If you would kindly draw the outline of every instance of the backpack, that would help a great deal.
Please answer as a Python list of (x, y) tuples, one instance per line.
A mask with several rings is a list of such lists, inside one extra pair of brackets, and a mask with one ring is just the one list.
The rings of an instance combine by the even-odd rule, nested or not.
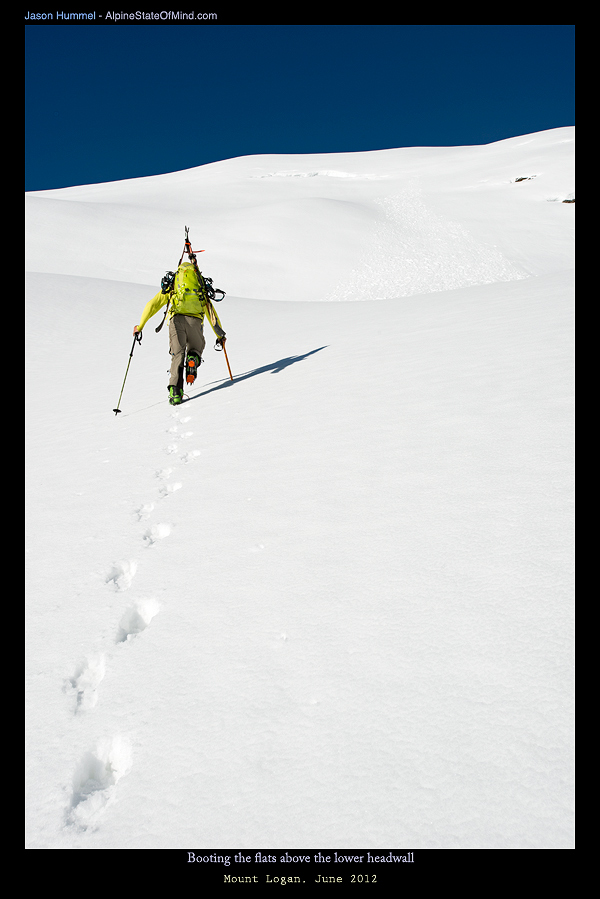
[(205, 307), (210, 313), (210, 301), (218, 302), (222, 301), (226, 294), (223, 290), (213, 288), (212, 278), (204, 277), (195, 264), (191, 262), (184, 262), (179, 265), (176, 273), (170, 271), (166, 273), (161, 282), (161, 293), (170, 295), (163, 320), (156, 329), (157, 334), (161, 329), (168, 313), (169, 306), (172, 302), (174, 313), (190, 314), (199, 317), (203, 317), (204, 311), (201, 300), (205, 300)]
[(220, 302), (225, 296), (225, 291), (213, 288), (213, 279), (203, 275), (192, 262), (184, 262), (178, 267), (178, 271), (170, 281), (174, 291), (172, 297), (175, 305), (179, 305), (183, 302), (193, 301), (194, 297), (209, 299), (214, 302)]
[(197, 306), (198, 302), (205, 294), (194, 265), (190, 262), (184, 262), (179, 267), (174, 279), (173, 286), (172, 303), (177, 307), (184, 307)]

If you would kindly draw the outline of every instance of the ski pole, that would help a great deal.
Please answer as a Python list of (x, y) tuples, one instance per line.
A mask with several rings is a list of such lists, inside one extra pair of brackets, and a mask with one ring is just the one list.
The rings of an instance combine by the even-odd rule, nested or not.
[(233, 378), (228, 358), (225, 346), (225, 339), (223, 339), (222, 346), (222, 347), (225, 357), (228, 369), (231, 381), (233, 381)]
[(116, 415), (122, 411), (119, 407), (123, 392), (126, 380), (134, 350), (136, 342), (139, 342), (141, 345), (142, 337), (142, 333), (143, 332), (139, 331), (135, 333), (131, 351), (128, 362), (124, 380), (122, 385), (121, 392), (118, 403), (116, 408), (112, 410)]

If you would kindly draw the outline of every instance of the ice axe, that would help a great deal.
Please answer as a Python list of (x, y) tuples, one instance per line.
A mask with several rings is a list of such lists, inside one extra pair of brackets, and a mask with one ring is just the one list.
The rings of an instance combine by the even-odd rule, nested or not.
[(225, 341), (223, 341), (223, 350), (227, 365), (231, 381), (233, 381), (233, 378), (228, 358), (227, 353), (225, 346)]
[(223, 351), (226, 361), (231, 381), (233, 381), (233, 378), (226, 350), (225, 345), (226, 338), (224, 336), (218, 340), (214, 348), (218, 351)]
[(137, 342), (141, 344), (142, 338), (142, 331), (137, 331), (134, 335), (134, 339), (131, 350), (123, 384), (121, 389), (121, 393), (118, 401), (117, 408), (112, 410), (116, 415), (122, 411), (119, 407), (123, 392), (126, 380), (134, 350), (136, 343)]

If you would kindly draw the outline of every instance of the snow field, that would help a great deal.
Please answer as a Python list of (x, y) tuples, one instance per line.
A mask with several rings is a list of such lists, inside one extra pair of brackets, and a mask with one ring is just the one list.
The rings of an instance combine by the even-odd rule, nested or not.
[[(331, 284), (344, 302), (308, 302), (280, 293), (280, 300), (231, 295), (225, 269), (214, 281), (229, 292), (220, 308), (236, 382), (230, 384), (224, 360), (208, 343), (198, 380), (181, 408), (166, 404), (167, 340), (149, 324), (132, 360), (118, 417), (113, 414), (131, 348), (131, 329), (153, 288), (101, 274), (105, 258), (113, 263), (138, 209), (103, 232), (96, 273), (84, 275), (67, 256), (52, 255), (55, 270), (28, 273), (28, 346), (44, 364), (27, 378), (27, 734), (27, 845), (31, 848), (373, 848), (569, 848), (572, 844), (572, 271), (556, 271), (540, 240), (525, 262), (546, 267), (536, 274), (503, 250), (477, 256), (468, 214), (455, 231), (437, 227), (446, 196), (393, 205), (369, 234), (379, 234), (353, 272), (315, 263), (312, 283)], [(169, 209), (193, 177), (232, 198), (245, 193), (230, 187), (230, 163), (165, 177), (166, 193), (152, 180), (69, 190), (135, 192)], [(381, 190), (380, 154), (369, 155), (362, 178), (332, 176), (350, 166), (304, 164), (313, 177), (248, 177), (247, 195), (287, 186), (331, 184)], [(358, 303), (348, 291), (378, 259), (390, 265), (381, 275), (384, 299)], [(537, 190), (557, 242), (556, 211), (572, 217), (573, 207), (547, 204), (541, 168), (525, 161), (515, 172), (540, 172), (535, 180), (505, 187)], [(449, 157), (491, 148), (455, 148), (424, 153), (434, 177), (444, 182)], [(96, 228), (98, 205), (88, 199), (60, 201)], [(547, 134), (531, 136), (550, 162), (564, 146)], [(406, 233), (405, 251), (391, 252), (390, 215)], [(264, 263), (264, 293), (280, 291), (279, 273)], [(499, 218), (497, 246), (515, 240), (507, 219)], [(295, 159), (264, 162), (275, 173), (296, 168)], [(263, 237), (265, 258), (275, 259), (274, 243)], [(571, 237), (566, 227), (560, 259), (568, 257)], [(436, 233), (443, 274), (434, 270)], [(404, 284), (409, 294), (384, 297)], [(55, 238), (44, 231), (43, 254)]]

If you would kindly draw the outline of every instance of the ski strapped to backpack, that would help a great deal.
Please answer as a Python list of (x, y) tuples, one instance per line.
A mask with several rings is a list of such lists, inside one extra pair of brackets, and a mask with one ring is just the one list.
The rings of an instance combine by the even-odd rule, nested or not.
[[(214, 287), (212, 278), (204, 277), (198, 267), (196, 253), (205, 251), (201, 250), (194, 251), (189, 240), (189, 228), (185, 225), (185, 236), (184, 247), (178, 265), (178, 270), (186, 253), (193, 266), (199, 285), (202, 298), (205, 302), (212, 321), (214, 321), (214, 311), (211, 307), (211, 302), (221, 302), (226, 295), (225, 291)], [(162, 321), (155, 330), (157, 334), (162, 328), (166, 319), (175, 288), (175, 280), (178, 272), (168, 271), (161, 281), (161, 289), (163, 294), (170, 294)]]

